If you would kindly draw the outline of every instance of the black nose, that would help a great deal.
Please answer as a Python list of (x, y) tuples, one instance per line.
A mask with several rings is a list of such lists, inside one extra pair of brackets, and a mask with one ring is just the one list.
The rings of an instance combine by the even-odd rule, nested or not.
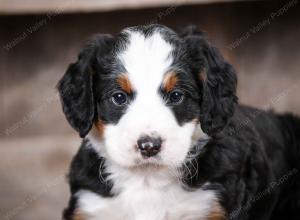
[(160, 151), (161, 147), (161, 142), (162, 144), (161, 138), (152, 137), (148, 136), (142, 136), (137, 142), (138, 147), (142, 155), (142, 156), (146, 157), (150, 157), (154, 156)]

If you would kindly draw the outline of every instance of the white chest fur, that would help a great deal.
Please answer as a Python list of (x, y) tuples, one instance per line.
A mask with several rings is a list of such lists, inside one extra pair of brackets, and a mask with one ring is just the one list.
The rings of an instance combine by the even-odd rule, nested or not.
[(162, 173), (150, 177), (146, 174), (127, 175), (129, 174), (111, 176), (115, 184), (113, 190), (118, 194), (112, 198), (104, 198), (92, 192), (85, 190), (78, 192), (78, 211), (83, 215), (85, 220), (171, 220), (203, 220), (207, 219), (215, 209), (217, 202), (217, 198), (214, 192), (200, 189), (193, 191), (187, 191), (181, 186), (179, 180), (168, 178)]

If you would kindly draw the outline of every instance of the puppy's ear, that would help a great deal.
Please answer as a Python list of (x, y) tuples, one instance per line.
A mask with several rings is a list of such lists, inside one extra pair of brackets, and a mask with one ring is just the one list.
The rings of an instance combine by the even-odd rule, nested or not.
[(236, 89), (237, 80), (235, 72), (232, 66), (224, 60), (218, 49), (210, 45), (202, 32), (198, 31), (194, 25), (186, 29), (182, 36), (184, 39), (189, 51), (190, 55), (192, 70), (198, 83), (201, 94), (200, 107), (200, 119), (202, 130), (210, 136), (214, 136), (225, 127), (229, 119), (233, 116), (236, 104), (237, 104)]
[(80, 53), (76, 62), (69, 65), (68, 69), (58, 84), (57, 88), (59, 92), (63, 110), (68, 121), (75, 130), (79, 132), (80, 137), (84, 137), (92, 127), (95, 115), (95, 110), (93, 88), (93, 81), (95, 72), (98, 72), (103, 70), (101, 66), (102, 64), (101, 60), (104, 59), (107, 53), (112, 47), (113, 38), (109, 35), (97, 35), (94, 40), (85, 46)]

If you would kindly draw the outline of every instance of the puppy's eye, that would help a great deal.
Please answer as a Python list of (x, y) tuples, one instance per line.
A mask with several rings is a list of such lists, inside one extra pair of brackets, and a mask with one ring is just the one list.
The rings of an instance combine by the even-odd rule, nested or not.
[(120, 106), (127, 104), (128, 98), (126, 93), (122, 92), (117, 92), (113, 94), (112, 97), (112, 101), (115, 105)]
[(177, 90), (172, 92), (169, 95), (168, 105), (169, 104), (180, 104), (182, 101), (184, 97), (184, 94), (180, 91)]

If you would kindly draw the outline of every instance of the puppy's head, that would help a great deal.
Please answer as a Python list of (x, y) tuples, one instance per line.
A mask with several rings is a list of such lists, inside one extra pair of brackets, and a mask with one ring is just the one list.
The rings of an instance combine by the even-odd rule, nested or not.
[(206, 135), (213, 136), (222, 130), (233, 113), (237, 99), (235, 95), (236, 85), (236, 77), (232, 68), (222, 57), (216, 48), (210, 46), (202, 34), (192, 27), (187, 29), (182, 35), (178, 35), (167, 27), (159, 25), (151, 25), (127, 28), (115, 37), (108, 35), (99, 35), (81, 51), (76, 63), (71, 64), (58, 85), (63, 109), (67, 119), (73, 128), (78, 131), (81, 137), (88, 135), (99, 140), (98, 150), (106, 157), (117, 164), (124, 167), (132, 167), (152, 163), (165, 166), (178, 166), (184, 161), (196, 140), (200, 139)]

